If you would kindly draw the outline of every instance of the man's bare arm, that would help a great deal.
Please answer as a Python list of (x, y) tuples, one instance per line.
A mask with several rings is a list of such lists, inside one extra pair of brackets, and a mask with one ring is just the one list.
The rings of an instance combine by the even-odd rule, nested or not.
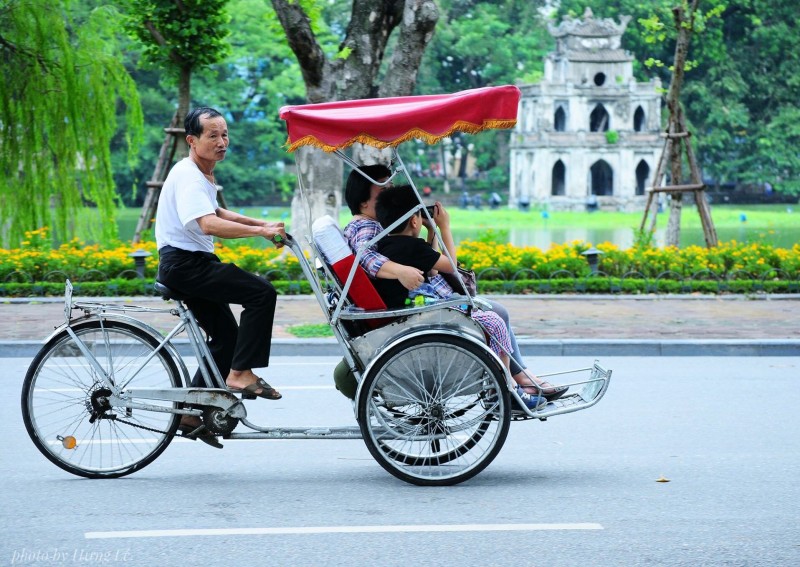
[[(226, 211), (222, 214), (210, 214), (196, 219), (204, 234), (225, 238), (262, 237), (272, 242), (278, 233), (284, 240), (286, 236), (283, 223), (278, 222), (272, 223), (262, 221), (220, 209), (217, 211)], [(231, 216), (236, 219), (231, 221)]]

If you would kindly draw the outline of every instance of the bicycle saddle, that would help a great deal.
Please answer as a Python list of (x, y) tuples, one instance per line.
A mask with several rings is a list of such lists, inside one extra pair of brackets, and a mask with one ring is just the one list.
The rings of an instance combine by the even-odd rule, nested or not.
[(190, 298), (191, 296), (186, 295), (179, 292), (168, 287), (160, 282), (156, 281), (154, 284), (154, 288), (157, 293), (162, 296), (163, 299), (168, 300), (180, 300), (182, 301)]

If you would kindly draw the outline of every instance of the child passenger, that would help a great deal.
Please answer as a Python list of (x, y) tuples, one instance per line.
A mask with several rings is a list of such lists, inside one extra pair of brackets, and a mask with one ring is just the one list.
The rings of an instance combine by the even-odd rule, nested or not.
[[(435, 250), (424, 240), (419, 237), (422, 226), (422, 212), (418, 211), (405, 222), (394, 228), (390, 233), (377, 243), (377, 251), (391, 261), (417, 268), (425, 274), (425, 282), (420, 287), (428, 287), (430, 270), (452, 273), (454, 269), (449, 259)], [(420, 203), (410, 185), (385, 188), (378, 196), (376, 204), (377, 218), (383, 227), (388, 227)], [(509, 368), (509, 356), (513, 351), (506, 325), (500, 316), (493, 312), (474, 309), (470, 315), (489, 335), (489, 346)], [(397, 279), (378, 279), (373, 282), (388, 308), (402, 307), (408, 298), (417, 294), (418, 290), (408, 291)], [(455, 263), (456, 251), (450, 227), (449, 214), (440, 202), (436, 202), (432, 218), (439, 229), (444, 245)], [(529, 409), (536, 409), (548, 402), (544, 397), (528, 394), (518, 385), (517, 392)], [(525, 376), (515, 377), (518, 382), (524, 380)]]

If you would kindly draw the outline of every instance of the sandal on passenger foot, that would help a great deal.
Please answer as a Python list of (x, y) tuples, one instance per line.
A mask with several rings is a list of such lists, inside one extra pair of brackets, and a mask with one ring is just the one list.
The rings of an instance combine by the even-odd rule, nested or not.
[[(241, 393), (243, 399), (254, 399), (257, 397), (273, 400), (278, 400), (282, 398), (282, 395), (275, 389), (262, 379), (258, 377), (257, 381), (243, 388), (239, 388), (228, 386), (228, 390), (234, 393)], [(257, 390), (261, 390), (261, 392), (257, 394)]]
[(554, 386), (548, 382), (541, 382), (543, 383), (523, 386), (523, 390), (530, 394), (538, 395), (547, 399), (547, 401), (553, 401), (561, 397), (569, 390), (569, 386)]
[(223, 445), (218, 440), (216, 436), (206, 429), (204, 424), (200, 423), (196, 424), (191, 424), (181, 420), (178, 429), (183, 435), (183, 437), (193, 440), (199, 440), (215, 448), (222, 449)]

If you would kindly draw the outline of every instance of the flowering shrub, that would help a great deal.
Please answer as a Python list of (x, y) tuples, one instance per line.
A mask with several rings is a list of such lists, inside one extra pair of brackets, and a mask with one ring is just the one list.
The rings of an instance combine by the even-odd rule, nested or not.
[[(800, 243), (789, 249), (775, 248), (767, 244), (730, 241), (710, 249), (697, 246), (658, 248), (641, 243), (623, 251), (611, 243), (598, 243), (597, 248), (603, 252), (599, 260), (599, 272), (612, 278), (658, 278), (678, 280), (685, 278), (727, 280), (767, 279), (797, 281), (800, 277)], [(28, 232), (19, 249), (0, 249), (0, 284), (44, 282), (62, 282), (67, 277), (76, 282), (104, 281), (114, 278), (131, 279), (137, 277), (131, 253), (140, 249), (152, 254), (145, 259), (145, 278), (155, 278), (158, 260), (154, 242), (120, 243), (110, 248), (84, 244), (77, 238), (52, 250), (47, 228)], [(458, 248), (458, 260), (466, 268), (475, 270), (483, 283), (495, 280), (544, 280), (552, 278), (586, 278), (591, 273), (583, 253), (592, 245), (579, 241), (554, 245), (548, 250), (531, 247), (520, 247), (487, 239), (476, 241), (464, 241)], [(216, 252), (222, 261), (235, 263), (247, 271), (263, 275), (272, 280), (302, 280), (302, 274), (298, 260), (293, 254), (272, 248), (257, 248), (245, 245), (227, 246), (217, 243)]]
[[(119, 243), (111, 247), (102, 247), (96, 244), (87, 245), (76, 238), (52, 250), (47, 227), (33, 231), (27, 232), (19, 249), (0, 249), (0, 282), (11, 281), (26, 281), (31, 282), (62, 281), (67, 277), (76, 281), (100, 281), (115, 277), (132, 278), (137, 276), (134, 259), (130, 256), (134, 251), (142, 250), (151, 254), (145, 261), (145, 277), (154, 278), (157, 272), (158, 256), (155, 242)], [(274, 271), (279, 279), (298, 278), (302, 274), (297, 257), (273, 248), (262, 249), (248, 246), (225, 246), (217, 243), (215, 252), (223, 262), (233, 262), (245, 270), (264, 275)]]
[[(771, 275), (780, 279), (792, 279), (800, 277), (800, 244), (795, 244), (792, 249), (775, 248), (768, 244), (758, 243), (745, 244), (729, 241), (711, 249), (697, 246), (660, 248), (642, 245), (623, 250), (611, 243), (601, 243), (596, 247), (604, 253), (600, 256), (598, 270), (608, 276), (621, 277), (634, 272), (653, 279), (664, 273), (671, 273), (682, 278), (706, 275), (720, 279), (738, 276), (744, 279)], [(569, 272), (575, 277), (585, 277), (591, 272), (583, 253), (591, 247), (589, 243), (575, 241), (570, 243), (553, 245), (547, 252), (535, 247), (515, 247), (509, 244), (497, 244), (482, 242), (463, 242), (457, 249), (458, 260), (467, 268), (475, 270), (484, 279), (511, 279), (521, 270), (534, 272), (541, 278), (547, 278), (562, 272)]]

